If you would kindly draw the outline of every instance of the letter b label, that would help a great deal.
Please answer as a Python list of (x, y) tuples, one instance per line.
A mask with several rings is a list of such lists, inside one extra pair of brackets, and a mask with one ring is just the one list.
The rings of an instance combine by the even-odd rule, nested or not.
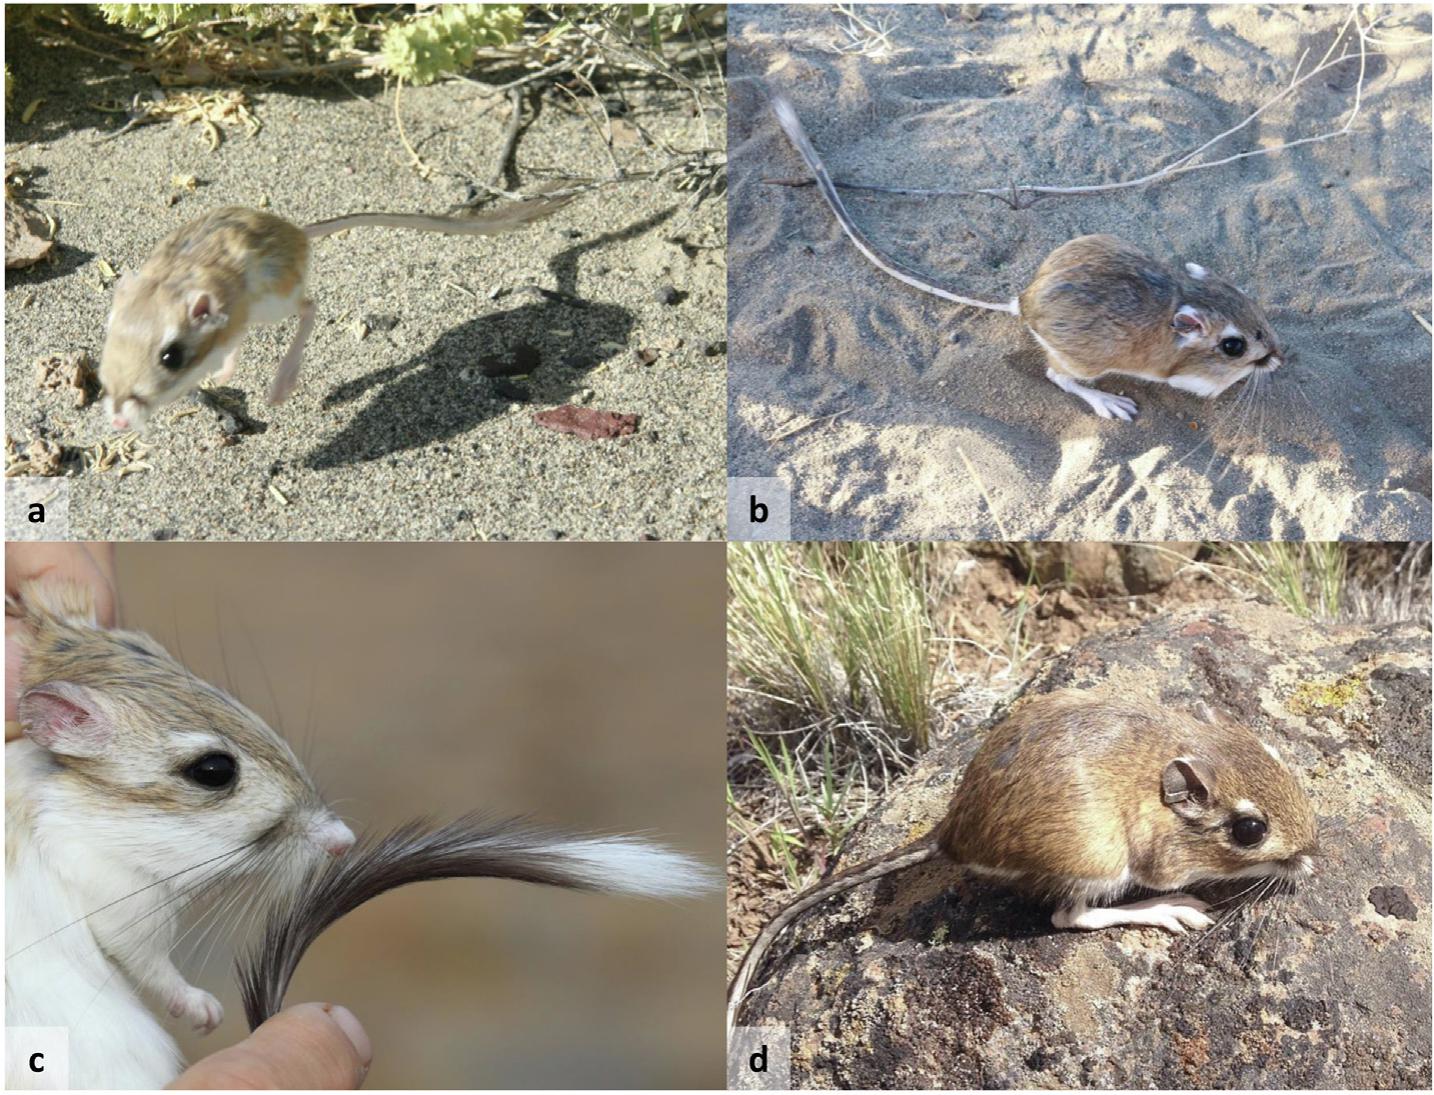
[(728, 481), (728, 502), (727, 511), (728, 539), (735, 541), (767, 540), (784, 541), (791, 539), (791, 500), (790, 489), (784, 481), (777, 477), (730, 477)]

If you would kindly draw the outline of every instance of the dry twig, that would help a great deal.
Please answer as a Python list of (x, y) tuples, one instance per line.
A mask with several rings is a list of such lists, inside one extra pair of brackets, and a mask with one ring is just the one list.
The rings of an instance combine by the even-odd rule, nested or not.
[[(1308, 71), (1301, 73), (1307, 52), (1301, 55), (1289, 83), (1239, 122), (1167, 165), (1132, 179), (1108, 183), (1077, 185), (1054, 185), (1018, 183), (974, 189), (885, 186), (834, 181), (840, 188), (907, 196), (982, 196), (994, 198), (1016, 209), (1025, 206), (1043, 197), (1083, 195), (1153, 185), (1187, 173), (1222, 166), (1243, 159), (1274, 154), (1304, 145), (1322, 142), (1350, 134), (1362, 108), (1369, 46), (1409, 45), (1428, 40), (1429, 35), (1390, 40), (1374, 38), (1371, 33), (1387, 16), (1362, 22), (1358, 7), (1351, 7), (1320, 63)], [(1359, 66), (1352, 107), (1340, 126), (1318, 134), (1285, 141), (1266, 147), (1249, 149), (1209, 161), (1199, 158), (1220, 142), (1240, 132), (1315, 78), (1357, 58)], [(765, 180), (777, 185), (810, 185), (810, 180), (773, 180)], [(1353, 27), (1354, 42), (1346, 42), (1346, 34)], [(1341, 42), (1346, 44), (1337, 56), (1332, 56)]]

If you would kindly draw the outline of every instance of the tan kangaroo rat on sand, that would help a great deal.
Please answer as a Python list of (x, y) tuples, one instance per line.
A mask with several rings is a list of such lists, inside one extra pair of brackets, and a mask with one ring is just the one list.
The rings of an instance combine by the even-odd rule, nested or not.
[(106, 413), (115, 429), (142, 429), (150, 413), (196, 388), (213, 372), (224, 383), (236, 368), (244, 334), (252, 324), (276, 323), (297, 314), (300, 324), (271, 384), (267, 399), (275, 405), (293, 391), (316, 311), (306, 287), (310, 241), (355, 227), (377, 226), (452, 234), (493, 235), (517, 230), (560, 209), (570, 198), (536, 198), (465, 218), (389, 213), (356, 213), (300, 227), (271, 213), (237, 206), (216, 209), (184, 224), (161, 242), (137, 272), (124, 274), (116, 285), (99, 371)]
[[(170, 958), (182, 911), (268, 896), (264, 940), (241, 965), (241, 989), (251, 1027), (278, 1011), (299, 958), (324, 928), (365, 901), (399, 886), (428, 879), (489, 876), (616, 894), (676, 898), (711, 890), (712, 873), (691, 858), (640, 838), (553, 833), (522, 823), (465, 817), (439, 828), (417, 823), (360, 843), (327, 806), (289, 746), (251, 710), (186, 670), (150, 637), (98, 626), (88, 588), (43, 578), (7, 598), (6, 614), (22, 622), (18, 716), (25, 736), (6, 744), (6, 1026), (67, 1028), (71, 1088), (161, 1088), (184, 1068), (176, 1042), (144, 1002), (207, 1034), (222, 1021), (221, 1004), (209, 993), (188, 983)], [(37, 1086), (20, 1053), (7, 1064), (6, 1088)]]
[[(840, 872), (815, 885), (783, 908), (754, 939), (729, 987), (727, 1020), (729, 1037), (749, 986), (774, 940), (806, 911), (835, 895), (908, 867), (944, 858), (978, 875), (998, 880), (1055, 905), (1054, 927), (1094, 930), (1121, 925), (1156, 926), (1175, 932), (1212, 926), (1203, 901), (1179, 891), (1195, 883), (1243, 878), (1298, 879), (1311, 875), (1318, 848), (1316, 817), (1298, 779), (1274, 748), (1243, 726), (1216, 717), (1203, 706), (1190, 716), (1153, 704), (1103, 698), (1081, 690), (1033, 696), (990, 731), (968, 766), (944, 818), (930, 833), (903, 847)], [(1113, 903), (1137, 887), (1162, 892), (1161, 896), (1119, 905)]]
[(864, 256), (885, 272), (924, 292), (960, 304), (1013, 314), (1021, 320), (1047, 356), (1047, 379), (1084, 401), (1098, 416), (1130, 421), (1138, 411), (1134, 400), (1089, 387), (1084, 383), (1112, 373), (1168, 385), (1211, 399), (1256, 370), (1275, 370), (1283, 361), (1276, 333), (1261, 309), (1238, 288), (1194, 263), (1170, 268), (1115, 237), (1093, 234), (1073, 239), (1051, 251), (1021, 295), (1005, 303), (983, 302), (934, 286), (908, 267), (880, 253), (855, 225), (788, 99), (776, 94), (771, 105), (784, 132), (803, 160), (843, 230)]

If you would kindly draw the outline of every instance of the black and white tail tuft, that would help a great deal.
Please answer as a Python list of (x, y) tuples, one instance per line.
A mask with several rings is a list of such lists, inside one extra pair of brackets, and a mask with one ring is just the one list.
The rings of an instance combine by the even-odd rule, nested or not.
[(365, 840), (345, 855), (311, 869), (289, 897), (270, 910), (261, 944), (239, 962), (238, 977), (247, 1020), (251, 1030), (281, 1009), (289, 983), (305, 951), (326, 928), (367, 901), (393, 889), (416, 882), (457, 877), (494, 877), (592, 891), (657, 898), (695, 897), (712, 891), (719, 883), (715, 873), (692, 858), (634, 837), (573, 835), (544, 831), (518, 821), (489, 821), (470, 815), (436, 829), (414, 822), (378, 839)]

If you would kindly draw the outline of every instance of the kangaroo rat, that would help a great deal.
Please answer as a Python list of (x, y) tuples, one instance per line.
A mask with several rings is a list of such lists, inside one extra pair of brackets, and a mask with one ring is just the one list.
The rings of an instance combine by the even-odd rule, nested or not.
[[(185, 981), (170, 959), (179, 908), (247, 884), (293, 885), (310, 864), (347, 851), (355, 837), (328, 809), (290, 749), (263, 721), (223, 692), (190, 674), (151, 639), (138, 633), (100, 629), (86, 587), (41, 579), (7, 601), (7, 613), (27, 622), (17, 715), (26, 736), (6, 745), (6, 1021), (9, 1026), (70, 1027), (71, 1084), (76, 1087), (160, 1087), (179, 1073), (182, 1062), (175, 1042), (140, 1000), (143, 992), (172, 1016), (208, 1033), (223, 1015), (215, 997)], [(35, 1078), (11, 1074), (6, 1086), (24, 1086)]]
[[(175, 1041), (143, 1004), (143, 996), (206, 1033), (223, 1017), (215, 997), (185, 981), (170, 959), (180, 912), (198, 901), (239, 902), (249, 887), (274, 895), (266, 946), (250, 966), (264, 971), (258, 995), (246, 994), (246, 1011), (275, 1011), (301, 951), (325, 925), (373, 895), (410, 881), (480, 873), (617, 893), (681, 897), (710, 887), (707, 871), (688, 857), (630, 838), (549, 835), (517, 824), (484, 825), (469, 818), (432, 833), (415, 826), (349, 854), (355, 836), (326, 806), (289, 747), (261, 720), (225, 693), (188, 672), (153, 640), (139, 633), (100, 629), (86, 588), (44, 578), (7, 599), (7, 614), (25, 621), (18, 715), (25, 736), (6, 745), (6, 1022), (9, 1027), (68, 1027), (71, 1087), (159, 1088), (184, 1067)], [(36, 1076), (7, 1070), (7, 1087), (33, 1086)], [(323, 870), (329, 864), (345, 863), (343, 873)]]
[(1006, 304), (965, 297), (930, 284), (914, 271), (878, 252), (854, 223), (788, 99), (775, 95), (771, 104), (783, 131), (802, 158), (845, 233), (862, 253), (880, 269), (919, 290), (956, 303), (1012, 314), (1020, 318), (1047, 356), (1047, 379), (1084, 401), (1098, 416), (1130, 421), (1138, 411), (1135, 401), (1082, 384), (1112, 373), (1160, 383), (1210, 399), (1257, 370), (1273, 370), (1283, 363), (1275, 331), (1261, 309), (1238, 288), (1194, 263), (1169, 268), (1128, 243), (1107, 235), (1086, 235), (1064, 243), (1048, 255), (1025, 290)]
[(300, 324), (271, 384), (267, 399), (275, 405), (292, 393), (316, 312), (306, 288), (309, 242), (353, 227), (376, 226), (455, 234), (494, 235), (519, 229), (560, 209), (570, 198), (538, 198), (466, 218), (384, 213), (357, 213), (300, 227), (268, 212), (240, 207), (221, 207), (186, 223), (163, 240), (136, 273), (127, 273), (117, 282), (99, 369), (106, 413), (115, 429), (142, 429), (150, 412), (192, 391), (212, 372), (224, 383), (236, 368), (243, 338), (251, 323), (276, 323), (297, 314)]
[[(1217, 718), (1202, 706), (1192, 717), (1159, 706), (1093, 697), (1087, 692), (1057, 692), (1026, 700), (988, 734), (968, 766), (944, 818), (930, 833), (895, 851), (854, 866), (820, 882), (785, 906), (756, 936), (729, 987), (727, 1020), (729, 1037), (750, 982), (775, 939), (804, 912), (835, 895), (908, 867), (942, 858), (1058, 905), (1051, 918), (1055, 928), (1097, 929), (1121, 925), (1157, 926), (1175, 932), (1212, 926), (1204, 902), (1178, 891), (1195, 883), (1243, 878), (1299, 879), (1311, 874), (1318, 849), (1315, 814), (1294, 773), (1271, 747), (1246, 728)], [(1161, 891), (1163, 895), (1122, 905), (1109, 904), (1137, 888)]]

